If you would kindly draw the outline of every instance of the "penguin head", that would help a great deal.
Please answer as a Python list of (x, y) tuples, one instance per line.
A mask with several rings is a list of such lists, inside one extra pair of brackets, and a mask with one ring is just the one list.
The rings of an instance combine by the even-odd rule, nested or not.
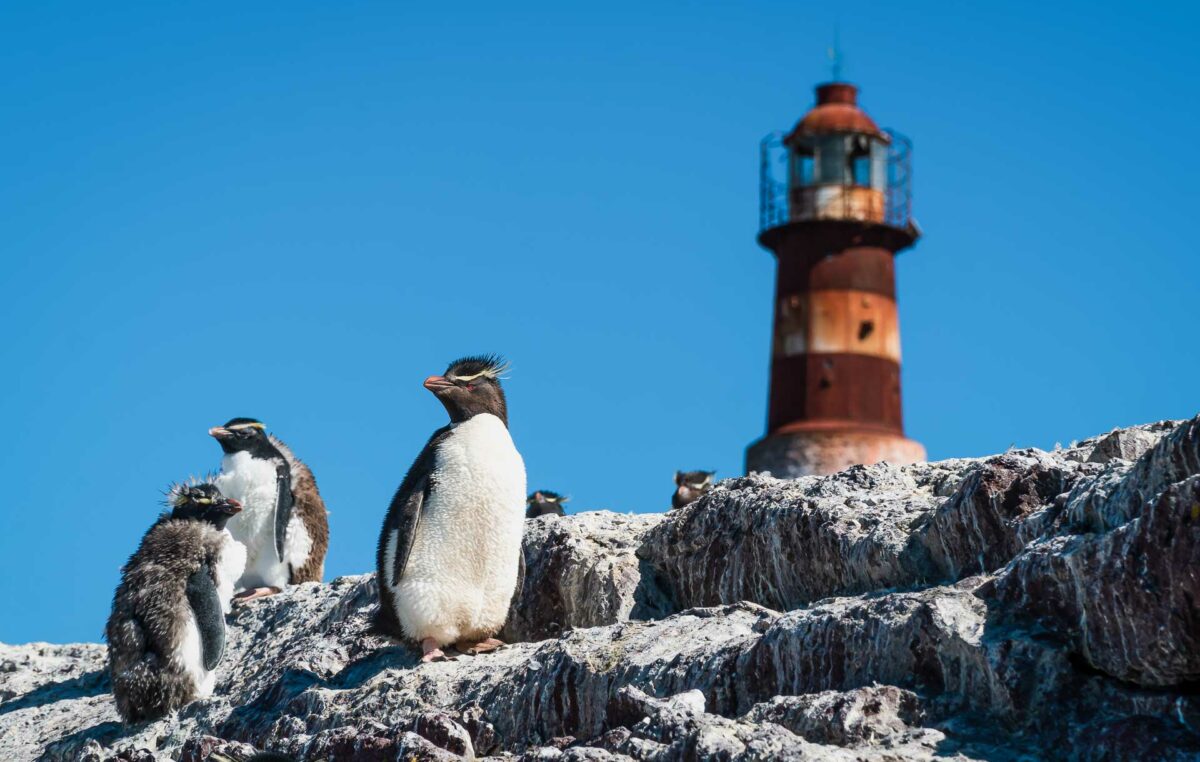
[(459, 423), (480, 414), (489, 413), (494, 415), (507, 425), (507, 413), (505, 396), (500, 384), (500, 375), (509, 367), (500, 357), (493, 355), (462, 358), (450, 364), (443, 376), (431, 376), (424, 381), (424, 386), (436, 396), (446, 409), (452, 422)]
[(210, 428), (207, 432), (216, 439), (226, 454), (230, 454), (242, 451), (249, 452), (252, 456), (269, 459), (277, 455), (276, 449), (267, 436), (264, 423), (252, 418), (240, 417), (232, 419), (223, 425)]
[(694, 501), (706, 493), (711, 489), (713, 478), (715, 471), (691, 471), (687, 472), (677, 471), (675, 477), (676, 490), (672, 500), (672, 508), (680, 508)]
[(195, 484), (173, 485), (168, 492), (168, 500), (172, 508), (172, 518), (199, 520), (213, 524), (217, 529), (222, 529), (230, 518), (242, 510), (241, 504), (236, 500), (224, 497), (212, 483)]
[(560, 516), (564, 515), (563, 503), (568, 502), (569, 498), (549, 490), (538, 490), (528, 496), (527, 501), (527, 518), (534, 518), (538, 516), (551, 514)]

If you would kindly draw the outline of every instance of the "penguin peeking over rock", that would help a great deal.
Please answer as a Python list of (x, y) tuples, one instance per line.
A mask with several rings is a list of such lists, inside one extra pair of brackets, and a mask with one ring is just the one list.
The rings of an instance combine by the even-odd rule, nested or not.
[(225, 647), (225, 614), (229, 612), (235, 581), (242, 575), (246, 560), (245, 549), (224, 530), (227, 522), (242, 509), (238, 501), (223, 496), (213, 484), (174, 485), (167, 494), (171, 510), (160, 516), (122, 570), (105, 633), (108, 646), (108, 667), (118, 712), (129, 723), (157, 719), (213, 692), (215, 672)]
[(565, 515), (563, 506), (570, 498), (548, 490), (538, 490), (528, 496), (526, 518), (530, 519), (545, 515), (554, 515), (561, 516)]
[(208, 433), (217, 440), (223, 451), (221, 470), (214, 483), (222, 493), (241, 502), (244, 511), (228, 523), (230, 534), (247, 548), (246, 571), (237, 582), (238, 603), (281, 592), (284, 586), (322, 580), (329, 535), (327, 512), (311, 471), (280, 439), (266, 433), (264, 423), (251, 418), (234, 418), (223, 425), (211, 428)]
[(679, 509), (697, 500), (711, 489), (715, 471), (677, 471), (675, 475), (676, 489), (672, 499), (672, 509)]
[(459, 651), (473, 656), (505, 645), (493, 637), (504, 625), (515, 590), (520, 590), (525, 568), (521, 548), (525, 513), (526, 481), (525, 465), (510, 436), (505, 396), (499, 380), (507, 366), (496, 356), (467, 357), (451, 363), (443, 375), (427, 377), (423, 385), (443, 404), (451, 423), (435, 431), (405, 476), (390, 505), (381, 532), (377, 553), (380, 606), (377, 626), (386, 633), (415, 640), (422, 648), (422, 662), (445, 660), (444, 646), (454, 645)]

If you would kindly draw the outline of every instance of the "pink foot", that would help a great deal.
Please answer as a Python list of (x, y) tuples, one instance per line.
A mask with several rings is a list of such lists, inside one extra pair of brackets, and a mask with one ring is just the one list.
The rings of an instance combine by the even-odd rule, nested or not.
[(445, 654), (439, 646), (438, 642), (432, 638), (426, 638), (421, 641), (422, 653), (421, 663), (429, 663), (437, 661), (448, 661), (453, 659)]
[(243, 604), (256, 599), (271, 596), (282, 592), (282, 588), (273, 587), (260, 587), (247, 589), (236, 594), (233, 598), (233, 604)]
[(495, 651), (506, 646), (506, 644), (495, 638), (487, 638), (483, 640), (475, 642), (462, 642), (455, 644), (455, 648), (465, 654), (473, 656)]

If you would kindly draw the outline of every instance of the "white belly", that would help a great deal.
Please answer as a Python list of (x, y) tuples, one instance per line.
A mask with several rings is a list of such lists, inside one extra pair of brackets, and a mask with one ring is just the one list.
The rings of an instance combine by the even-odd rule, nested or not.
[[(203, 645), (195, 616), (189, 608), (181, 642), (173, 657), (176, 667), (190, 676), (196, 688), (198, 698), (205, 698), (212, 694), (215, 684), (215, 672), (205, 669), (203, 657)], [(225, 614), (230, 613), (235, 580), (241, 575), (245, 564), (246, 555), (244, 546), (228, 537), (216, 561), (215, 570), (216, 585), (222, 609)]]
[(233, 539), (226, 531), (227, 538), (216, 564), (215, 574), (217, 590), (219, 595), (223, 612), (227, 614), (231, 612), (231, 600), (236, 588), (237, 581), (243, 576), (245, 570), (247, 554), (244, 545)]
[(242, 544), (246, 551), (245, 570), (234, 585), (238, 590), (262, 586), (286, 587), (289, 577), (287, 563), (279, 560), (276, 550), (274, 520), (277, 491), (276, 466), (271, 462), (253, 458), (246, 452), (224, 455), (221, 473), (213, 482), (224, 496), (241, 501), (242, 511), (231, 518), (226, 527), (234, 539)]
[(215, 684), (215, 674), (204, 667), (202, 642), (197, 623), (194, 616), (189, 609), (182, 639), (174, 655), (175, 666), (185, 672), (193, 681), (198, 698), (205, 698), (211, 695)]
[[(400, 583), (392, 589), (398, 617), (406, 634), (417, 640), (433, 637), (441, 644), (489, 637), (503, 626), (516, 583), (524, 522), (526, 484), (524, 464), (504, 424), (497, 417), (484, 413), (458, 425), (437, 450), (433, 475), (435, 487), (422, 511), (412, 549)], [(396, 537), (394, 532), (386, 549), (388, 558), (394, 558)]]

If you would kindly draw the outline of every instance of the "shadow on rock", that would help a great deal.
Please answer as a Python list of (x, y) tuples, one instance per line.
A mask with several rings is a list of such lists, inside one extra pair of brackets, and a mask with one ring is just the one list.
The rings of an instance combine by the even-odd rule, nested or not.
[(110, 746), (126, 734), (129, 728), (118, 721), (109, 721), (85, 728), (65, 736), (57, 741), (46, 746), (41, 755), (37, 758), (38, 762), (53, 762), (57, 760), (78, 758), (77, 751), (91, 740), (103, 747)]
[(106, 670), (96, 670), (68, 680), (44, 684), (28, 693), (10, 700), (0, 705), (0, 715), (23, 709), (42, 706), (60, 701), (95, 696), (112, 690)]

